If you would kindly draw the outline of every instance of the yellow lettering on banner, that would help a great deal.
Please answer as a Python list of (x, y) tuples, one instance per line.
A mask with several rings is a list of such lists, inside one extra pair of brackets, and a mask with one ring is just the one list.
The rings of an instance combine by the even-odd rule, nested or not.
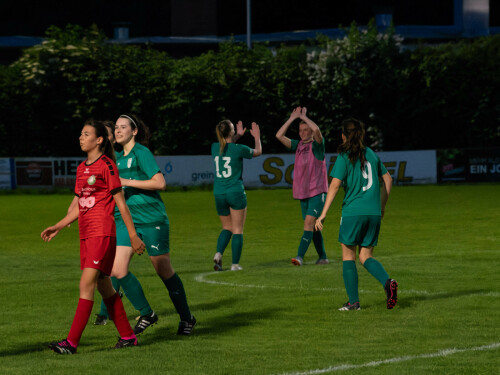
[(281, 169), (277, 168), (272, 165), (273, 163), (280, 167), (284, 165), (283, 159), (276, 157), (270, 157), (264, 161), (263, 166), (264, 171), (274, 176), (275, 177), (271, 178), (267, 175), (263, 174), (259, 176), (262, 183), (268, 185), (272, 185), (276, 184), (280, 182), (283, 176)]
[(391, 176), (394, 177), (395, 173), (395, 169), (389, 169), (395, 167), (396, 167), (397, 162), (383, 162), (384, 165)]
[(398, 174), (397, 181), (399, 183), (408, 183), (413, 181), (413, 177), (406, 177), (405, 175), (405, 171), (407, 163), (406, 161), (401, 161), (399, 164)]

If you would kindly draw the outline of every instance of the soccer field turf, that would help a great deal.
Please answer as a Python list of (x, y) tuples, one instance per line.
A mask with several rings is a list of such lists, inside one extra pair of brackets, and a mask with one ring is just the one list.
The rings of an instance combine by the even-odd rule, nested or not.
[[(500, 184), (394, 187), (382, 225), (379, 243), (373, 254), (400, 285), (399, 302), (393, 311), (385, 309), (385, 294), (379, 283), (358, 263), (361, 311), (336, 311), (347, 299), (343, 284), (340, 246), (337, 240), (340, 211), (340, 199), (331, 207), (323, 232), (330, 265), (314, 265), (317, 255), (312, 244), (306, 254), (304, 267), (292, 267), (289, 259), (295, 255), (302, 232), (302, 223), (299, 203), (293, 200), (291, 190), (248, 190), (248, 210), (240, 272), (214, 272), (212, 260), (220, 227), (211, 191), (162, 192), (170, 220), (172, 264), (183, 281), (191, 309), (199, 322), (190, 337), (176, 337), (178, 318), (162, 281), (157, 277), (147, 256), (133, 258), (130, 269), (141, 281), (149, 302), (161, 319), (140, 336), (138, 348), (112, 350), (118, 336), (114, 325), (96, 326), (92, 324), (99, 307), (97, 302), (75, 356), (59, 356), (47, 348), (48, 342), (65, 338), (69, 330), (78, 300), (79, 264), (79, 242), (76, 222), (47, 244), (40, 239), (40, 231), (62, 218), (72, 198), (70, 194), (0, 195), (0, 317), (0, 374), (309, 374), (354, 372), (359, 374), (495, 374), (500, 372), (500, 260)], [(125, 306), (132, 326), (137, 313), (125, 297)], [(230, 245), (222, 259), (226, 271), (231, 262)]]

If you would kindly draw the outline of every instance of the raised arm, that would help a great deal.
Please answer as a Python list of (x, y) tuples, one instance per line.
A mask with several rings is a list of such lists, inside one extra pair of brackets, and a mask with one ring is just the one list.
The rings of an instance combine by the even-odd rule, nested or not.
[(238, 121), (237, 125), (236, 126), (236, 132), (233, 136), (232, 138), (232, 142), (235, 143), (243, 136), (246, 130), (247, 129), (243, 127), (242, 121)]
[(289, 118), (281, 127), (276, 134), (276, 138), (287, 148), (291, 148), (291, 140), (287, 137), (285, 135), (289, 127), (295, 119), (299, 118), (301, 113), (301, 107), (296, 107), (292, 112)]
[(252, 122), (252, 127), (250, 131), (251, 135), (254, 137), (255, 143), (255, 147), (253, 153), (253, 157), (261, 156), (262, 152), (262, 148), (260, 136), (260, 129), (258, 125), (254, 122)]
[(323, 140), (323, 138), (320, 130), (316, 123), (309, 118), (307, 116), (307, 108), (303, 107), (300, 113), (300, 119), (306, 123), (312, 130), (314, 139), (317, 143), (321, 144)]
[(163, 174), (161, 172), (157, 172), (151, 179), (147, 180), (139, 180), (125, 179), (120, 177), (120, 179), (122, 186), (125, 186), (137, 188), (145, 190), (165, 190), (166, 184)]
[(330, 184), (328, 191), (323, 209), (321, 214), (316, 221), (315, 225), (315, 229), (318, 230), (322, 230), (323, 228), (323, 223), (326, 217), (326, 215), (335, 197), (338, 192), (341, 185), (341, 180), (336, 178), (333, 178)]
[(137, 235), (133, 221), (128, 207), (125, 200), (123, 191), (120, 189), (113, 193), (113, 197), (118, 208), (121, 214), (123, 220), (127, 228), (131, 242), (131, 246), (134, 251), (135, 252), (140, 255), (144, 252), (145, 245), (141, 239)]
[(389, 172), (388, 172), (382, 176), (382, 180), (383, 184), (381, 191), (381, 211), (382, 219), (384, 216), (386, 203), (387, 203), (392, 187), (392, 178)]

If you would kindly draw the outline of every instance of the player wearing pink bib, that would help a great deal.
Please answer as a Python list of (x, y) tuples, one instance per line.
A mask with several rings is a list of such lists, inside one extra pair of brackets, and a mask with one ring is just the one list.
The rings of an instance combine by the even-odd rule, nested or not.
[(77, 177), (75, 187), (78, 202), (64, 218), (53, 226), (46, 228), (41, 234), (42, 239), (48, 242), (58, 234), (61, 229), (78, 219), (80, 235), (80, 254), (82, 274), (80, 281), (80, 298), (70, 331), (66, 339), (48, 344), (50, 349), (59, 354), (74, 354), (91, 313), (94, 300), (95, 287), (103, 297), (120, 337), (114, 348), (120, 348), (137, 345), (137, 339), (129, 323), (121, 300), (112, 285), (109, 277), (114, 261), (116, 245), (116, 231), (114, 217), (115, 202), (126, 224), (133, 248), (138, 254), (144, 251), (144, 243), (137, 235), (122, 190), (117, 168), (114, 162), (114, 152), (107, 136), (106, 127), (101, 123), (90, 120), (85, 123), (80, 136), (81, 150), (87, 153), (87, 159), (77, 169)]
[[(315, 231), (314, 226), (316, 219), (322, 211), (328, 186), (325, 157), (325, 141), (318, 126), (306, 116), (307, 108), (296, 107), (292, 112), (289, 118), (277, 132), (276, 138), (289, 149), (296, 152), (295, 157), (293, 184), (293, 198), (300, 200), (302, 215), (304, 222), (304, 231), (300, 241), (296, 257), (291, 260), (294, 265), (300, 266), (312, 239), (319, 257), (315, 264), (328, 264), (324, 243), (321, 231)], [(297, 119), (301, 119), (299, 130), (300, 141), (288, 138), (285, 135), (289, 127)]]

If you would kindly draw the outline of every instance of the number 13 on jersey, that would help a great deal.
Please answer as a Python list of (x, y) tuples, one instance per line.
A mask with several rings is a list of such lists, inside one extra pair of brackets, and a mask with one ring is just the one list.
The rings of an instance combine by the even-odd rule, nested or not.
[(216, 174), (218, 178), (222, 177), (226, 178), (230, 177), (232, 173), (232, 169), (230, 165), (229, 165), (231, 161), (231, 157), (222, 157), (223, 166), (221, 171), (221, 169), (219, 163), (219, 155), (214, 158), (216, 169)]

